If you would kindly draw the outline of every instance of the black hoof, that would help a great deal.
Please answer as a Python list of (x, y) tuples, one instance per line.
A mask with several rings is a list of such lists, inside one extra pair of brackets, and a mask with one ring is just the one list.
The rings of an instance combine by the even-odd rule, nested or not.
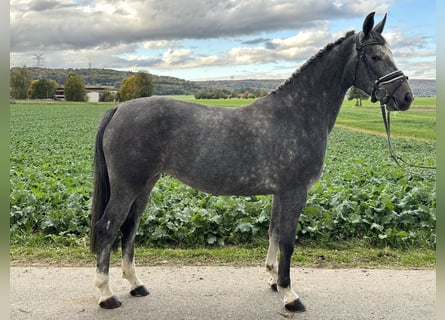
[(117, 308), (121, 306), (121, 302), (119, 300), (116, 296), (113, 296), (109, 298), (100, 302), (99, 304), (101, 308), (106, 309), (112, 309)]
[(141, 297), (149, 295), (149, 291), (145, 288), (146, 287), (142, 285), (130, 291), (130, 294), (135, 297)]
[(285, 304), (285, 308), (290, 311), (295, 312), (302, 312), (306, 311), (306, 308), (299, 298), (289, 303)]
[(279, 291), (278, 290), (276, 282), (275, 284), (271, 284), (271, 289), (275, 292)]

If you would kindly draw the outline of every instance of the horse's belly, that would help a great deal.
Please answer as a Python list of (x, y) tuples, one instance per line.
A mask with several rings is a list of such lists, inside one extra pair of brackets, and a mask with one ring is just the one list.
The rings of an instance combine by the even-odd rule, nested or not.
[(276, 193), (278, 188), (278, 184), (273, 177), (269, 177), (262, 174), (253, 175), (251, 174), (236, 174), (236, 172), (230, 171), (221, 171), (207, 170), (203, 167), (195, 170), (186, 169), (188, 170), (180, 170), (172, 168), (164, 171), (182, 182), (192, 187), (201, 191), (218, 195), (236, 195), (245, 196), (250, 195), (269, 194)]
[(189, 156), (178, 154), (174, 157), (170, 157), (163, 171), (192, 187), (205, 192), (221, 195), (244, 195), (277, 194), (283, 191), (290, 190), (303, 184), (309, 187), (319, 179), (323, 163), (323, 159), (319, 157), (306, 157), (290, 156), (282, 158), (262, 155), (256, 150), (250, 150), (247, 145), (243, 152), (239, 152), (234, 155), (232, 151), (220, 152), (216, 150), (203, 156), (199, 151)]

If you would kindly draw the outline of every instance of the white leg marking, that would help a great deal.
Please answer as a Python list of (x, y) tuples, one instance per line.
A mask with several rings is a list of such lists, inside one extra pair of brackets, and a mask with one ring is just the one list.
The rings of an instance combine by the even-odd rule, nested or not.
[(284, 303), (285, 305), (289, 303), (291, 303), (296, 300), (300, 298), (299, 297), (294, 290), (290, 286), (286, 288), (285, 288), (278, 286), (278, 291), (283, 293), (284, 299)]
[(269, 283), (269, 285), (274, 286), (277, 284), (278, 276), (278, 262), (277, 258), (278, 246), (278, 239), (275, 238), (277, 237), (271, 237), (269, 240), (269, 244), (267, 256), (266, 261), (266, 268), (268, 272), (271, 276)]
[(109, 287), (109, 276), (106, 274), (98, 272), (96, 272), (95, 282), (95, 286), (100, 290), (101, 294), (101, 296), (99, 300), (99, 303), (105, 300), (106, 300), (114, 295), (110, 288)]
[(143, 285), (142, 281), (140, 280), (136, 274), (134, 261), (131, 262), (127, 260), (129, 259), (123, 258), (122, 261), (122, 276), (123, 278), (128, 280), (130, 284), (132, 290), (138, 287)]

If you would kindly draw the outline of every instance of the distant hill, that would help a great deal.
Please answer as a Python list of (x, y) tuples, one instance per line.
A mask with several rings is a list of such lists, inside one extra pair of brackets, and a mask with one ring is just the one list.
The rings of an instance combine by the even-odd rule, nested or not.
[[(237, 80), (201, 81), (190, 81), (173, 77), (153, 75), (154, 85), (154, 95), (192, 95), (199, 91), (209, 89), (221, 89), (230, 91), (241, 91), (247, 88), (264, 90), (269, 92), (280, 86), (286, 79), (271, 80), (269, 79), (259, 80), (255, 79)], [(70, 73), (74, 72), (80, 75), (87, 85), (108, 86), (118, 90), (123, 80), (134, 73), (127, 71), (120, 71), (109, 69), (57, 69), (28, 67), (33, 79), (38, 79), (39, 77), (51, 79), (62, 85), (65, 81)], [(436, 80), (416, 79), (408, 79), (415, 96), (432, 96), (436, 95)]]
[[(98, 86), (106, 86), (116, 90), (118, 90), (124, 79), (134, 74), (134, 72), (124, 71), (120, 71), (109, 69), (57, 69), (45, 68), (29, 67), (28, 69), (30, 72), (33, 79), (46, 78), (56, 81), (58, 84), (63, 85), (70, 73), (78, 73), (87, 85)], [(204, 89), (197, 83), (173, 77), (152, 75), (154, 84), (154, 95), (191, 95), (195, 92)]]
[(27, 68), (31, 75), (32, 79), (47, 78), (56, 81), (59, 85), (63, 85), (70, 73), (75, 73), (79, 74), (86, 84), (91, 85), (103, 86), (107, 86), (115, 88), (119, 88), (124, 79), (133, 74), (132, 72), (120, 71), (109, 69), (71, 69), (73, 68), (65, 69), (42, 68), (32, 67)]
[(412, 89), (415, 96), (436, 96), (436, 80), (434, 79), (409, 79), (408, 81)]
[(197, 92), (204, 89), (200, 84), (195, 82), (177, 78), (173, 77), (152, 75), (153, 77), (153, 82), (155, 83), (154, 92), (155, 95), (192, 95)]

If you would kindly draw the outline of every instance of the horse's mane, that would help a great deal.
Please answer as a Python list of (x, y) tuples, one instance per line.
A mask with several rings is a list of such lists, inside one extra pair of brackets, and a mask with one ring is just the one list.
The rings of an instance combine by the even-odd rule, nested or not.
[(340, 38), (334, 42), (327, 45), (316, 54), (309, 59), (298, 69), (294, 72), (290, 78), (289, 78), (275, 90), (271, 92), (274, 93), (280, 90), (288, 84), (292, 82), (293, 79), (297, 78), (300, 73), (309, 66), (313, 64), (313, 63), (317, 61), (327, 53), (331, 51), (334, 47), (340, 44), (346, 39), (350, 37), (355, 34), (355, 31), (350, 31), (346, 33), (346, 35)]

